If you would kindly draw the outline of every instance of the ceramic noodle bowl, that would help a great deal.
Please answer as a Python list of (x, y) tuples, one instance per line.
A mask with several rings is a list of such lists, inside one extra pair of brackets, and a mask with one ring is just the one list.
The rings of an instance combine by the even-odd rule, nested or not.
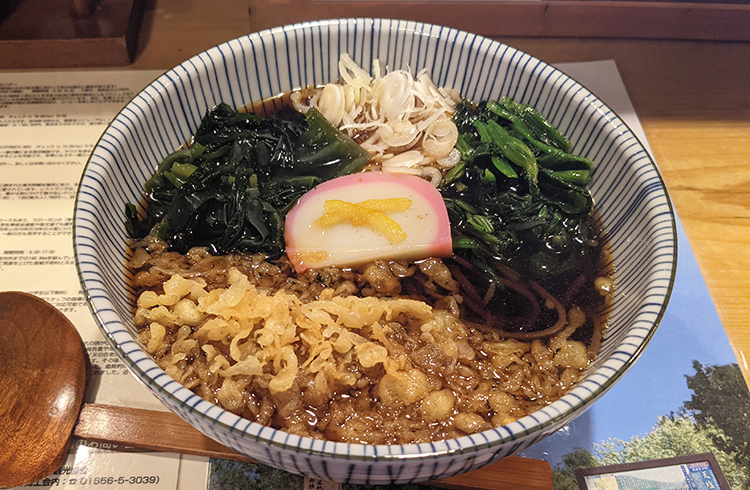
[[(286, 26), (251, 34), (211, 48), (163, 74), (133, 99), (110, 124), (93, 151), (82, 176), (75, 207), (74, 242), (77, 265), (86, 298), (100, 329), (127, 366), (166, 406), (208, 436), (260, 462), (296, 473), (328, 480), (380, 484), (430, 480), (465, 472), (513, 454), (548, 436), (578, 416), (618, 381), (642, 352), (661, 320), (673, 285), (676, 255), (675, 219), (659, 171), (640, 142), (612, 110), (580, 84), (553, 67), (511, 47), (474, 34), (428, 24), (382, 19), (339, 19)], [(573, 141), (573, 151), (596, 162), (591, 191), (610, 239), (616, 282), (616, 293), (599, 355), (570, 392), (544, 408), (507, 425), (456, 439), (409, 445), (369, 445), (338, 443), (301, 437), (251, 422), (200, 398), (167, 375), (145, 351), (132, 322), (134, 291), (129, 287), (124, 265), (128, 255), (124, 222), (124, 203), (139, 201), (143, 183), (151, 176), (157, 163), (192, 135), (206, 112), (222, 101), (238, 108), (297, 88), (337, 81), (339, 55), (346, 53), (367, 70), (375, 59), (391, 69), (429, 70), (436, 85), (455, 88), (469, 100), (497, 99), (505, 95), (536, 108)]]

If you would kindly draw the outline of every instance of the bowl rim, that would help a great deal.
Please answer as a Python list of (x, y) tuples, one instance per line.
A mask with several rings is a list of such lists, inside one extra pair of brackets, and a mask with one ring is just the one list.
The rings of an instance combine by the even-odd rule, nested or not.
[[(130, 99), (109, 123), (96, 142), (85, 165), (77, 188), (74, 207), (73, 246), (77, 272), (87, 305), (101, 332), (132, 374), (151, 391), (161, 402), (174, 411), (173, 406), (186, 410), (191, 414), (220, 428), (271, 446), (312, 456), (345, 460), (375, 462), (391, 462), (412, 459), (434, 459), (446, 455), (466, 454), (503, 445), (536, 434), (545, 434), (551, 427), (566, 423), (590, 407), (593, 402), (609, 390), (635, 363), (652, 338), (664, 316), (672, 294), (677, 270), (678, 250), (676, 216), (665, 182), (650, 152), (628, 125), (591, 90), (554, 66), (505, 43), (459, 29), (423, 22), (383, 18), (352, 17), (336, 19), (324, 19), (290, 24), (257, 31), (218, 44), (165, 71)], [(440, 28), (445, 37), (456, 39), (456, 35), (468, 35), (506, 48), (552, 69), (555, 74), (571, 80), (605, 106), (641, 148), (646, 156), (648, 167), (654, 171), (667, 206), (672, 234), (672, 257), (669, 263), (671, 269), (662, 301), (656, 313), (649, 313), (648, 332), (641, 337), (636, 349), (628, 354), (627, 360), (614, 360), (620, 367), (604, 370), (611, 357), (601, 366), (590, 372), (562, 397), (540, 409), (509, 424), (462, 437), (426, 443), (375, 445), (322, 441), (264, 426), (234, 414), (201, 398), (167, 375), (133, 338), (119, 339), (120, 334), (130, 336), (118, 316), (110, 299), (95, 293), (99, 280), (86, 279), (79, 248), (81, 236), (76, 222), (81, 219), (80, 201), (83, 194), (83, 187), (95, 153), (103, 138), (107, 135), (120, 114), (145, 91), (174, 71), (210, 52), (216, 52), (223, 48), (235, 50), (231, 43), (256, 36), (268, 36), (277, 32), (289, 33), (327, 25), (347, 26), (362, 23), (390, 22), (390, 25), (379, 24), (379, 28), (385, 31), (409, 27), (410, 31), (423, 35), (432, 27)], [(577, 396), (591, 377), (599, 375), (605, 379), (583, 396)], [(629, 321), (628, 333), (643, 312), (641, 304), (635, 317)], [(545, 420), (540, 422), (533, 415), (545, 411)], [(354, 446), (365, 450), (353, 453), (345, 449)], [(131, 356), (139, 351), (144, 357), (134, 360)], [(146, 361), (149, 369), (142, 369), (139, 363)], [(167, 383), (156, 382), (161, 377), (168, 377)], [(559, 410), (557, 405), (568, 404), (568, 409)], [(248, 427), (255, 429), (255, 435), (247, 434)], [(148, 372), (155, 368), (158, 372), (155, 376)], [(198, 409), (203, 404), (208, 405), (206, 410)], [(170, 388), (173, 384), (178, 385), (173, 392)], [(302, 447), (301, 441), (311, 441)], [(111, 325), (123, 327), (112, 330)], [(419, 33), (416, 28), (424, 29)]]

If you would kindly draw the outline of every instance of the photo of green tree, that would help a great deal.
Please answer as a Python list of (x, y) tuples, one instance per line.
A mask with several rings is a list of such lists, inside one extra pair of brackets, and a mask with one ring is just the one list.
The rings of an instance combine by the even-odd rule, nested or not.
[(724, 475), (734, 490), (750, 488), (750, 444), (750, 397), (738, 365), (702, 366), (698, 361), (694, 361), (695, 374), (686, 376), (687, 384), (693, 391), (692, 399), (687, 401), (675, 412), (661, 417), (650, 432), (626, 440), (614, 439), (594, 444), (592, 449), (577, 448), (564, 455), (561, 462), (553, 467), (554, 490), (580, 490), (574, 474), (576, 469), (623, 464), (711, 452), (716, 458)]

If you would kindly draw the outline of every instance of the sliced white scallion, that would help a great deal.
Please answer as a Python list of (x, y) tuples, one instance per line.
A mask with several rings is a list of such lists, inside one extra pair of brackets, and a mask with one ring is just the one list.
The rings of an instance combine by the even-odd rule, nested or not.
[(387, 171), (395, 171), (413, 173), (434, 182), (438, 181), (438, 174), (458, 163), (460, 155), (455, 148), (457, 129), (451, 121), (456, 105), (461, 99), (460, 94), (453, 89), (435, 86), (428, 71), (423, 69), (415, 77), (407, 70), (392, 70), (383, 75), (378, 60), (373, 61), (372, 74), (365, 72), (348, 54), (342, 54), (339, 63), (340, 81), (336, 84), (329, 84), (318, 90), (303, 103), (298, 93), (292, 95), (292, 105), (303, 114), (310, 106), (317, 107), (328, 120), (351, 137), (357, 137), (362, 147), (372, 154), (371, 166)]

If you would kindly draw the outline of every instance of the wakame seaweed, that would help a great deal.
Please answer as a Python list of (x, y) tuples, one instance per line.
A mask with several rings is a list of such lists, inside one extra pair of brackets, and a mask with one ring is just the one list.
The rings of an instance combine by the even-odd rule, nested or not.
[(237, 111), (222, 102), (205, 115), (190, 144), (172, 153), (162, 161), (144, 187), (145, 215), (141, 216), (134, 204), (126, 204), (126, 229), (131, 238), (142, 238), (151, 233), (166, 241), (171, 250), (183, 253), (196, 246), (206, 247), (214, 254), (225, 254), (233, 251), (266, 253), (271, 259), (280, 257), (284, 250), (283, 226), (285, 214), (300, 196), (322, 181), (359, 171), (371, 156), (352, 140), (330, 124), (316, 109), (309, 110), (304, 118), (293, 112), (282, 112), (267, 118)]
[(500, 101), (484, 101), (475, 106), (465, 100), (459, 104), (453, 118), (460, 132), (457, 147), (461, 154), (461, 162), (444, 177), (441, 190), (447, 206), (454, 236), (454, 253), (484, 271), (486, 280), (493, 281), (509, 270), (532, 274), (539, 279), (562, 275), (582, 266), (596, 266), (600, 255), (600, 233), (593, 218), (593, 199), (586, 187), (590, 181), (593, 165), (590, 160), (571, 153), (570, 142), (532, 107), (504, 98)]

